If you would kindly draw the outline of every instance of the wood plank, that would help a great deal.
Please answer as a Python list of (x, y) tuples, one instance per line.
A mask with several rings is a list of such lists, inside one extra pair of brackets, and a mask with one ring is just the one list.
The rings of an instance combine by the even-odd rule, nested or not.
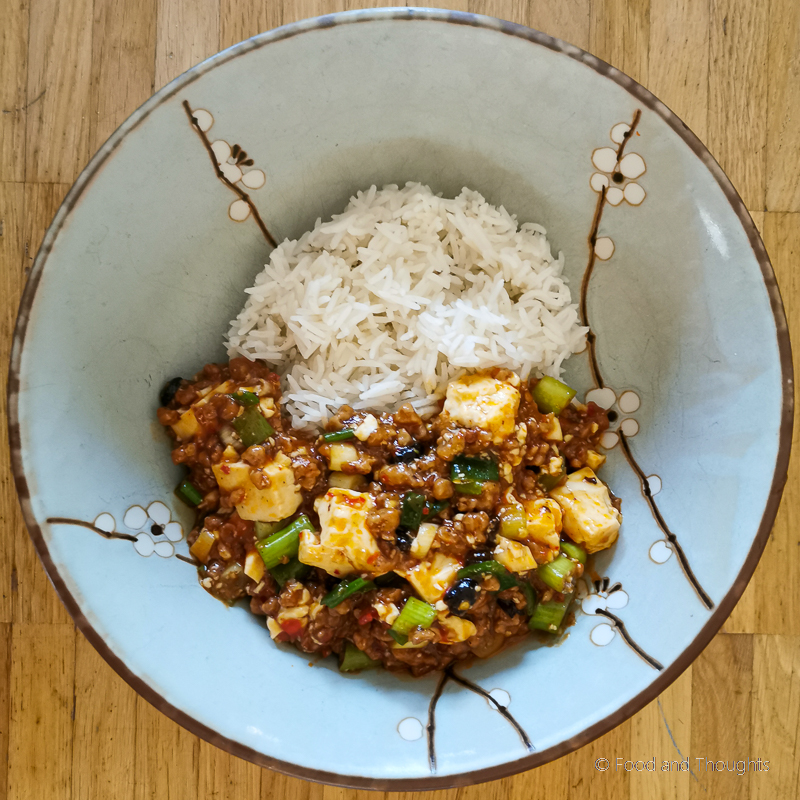
[(220, 7), (219, 0), (158, 0), (154, 87), (158, 90), (182, 73), (219, 50)]
[(524, 0), (470, 0), (468, 10), (472, 13), (483, 14), (496, 17), (520, 24), (524, 25), (528, 24), (528, 19), (529, 3)]
[[(774, 576), (779, 573), (785, 586), (796, 586), (800, 578), (800, 537), (797, 532), (800, 519), (800, 411), (796, 403), (794, 423), (793, 446), (787, 482), (776, 522), (754, 577), (755, 609), (754, 631), (763, 634), (800, 634), (800, 597), (796, 591), (774, 591)], [(800, 375), (800, 350), (796, 344), (800, 339), (800, 275), (797, 266), (800, 250), (800, 213), (769, 213), (765, 215), (764, 238), (780, 287), (788, 319), (790, 337), (795, 344), (793, 355), (795, 373)]]
[(92, 43), (91, 78), (92, 88), (89, 142), (93, 154), (122, 122), (153, 93), (157, 6), (156, 0), (141, 0), (134, 4), (121, 0), (95, 0)]
[[(54, 591), (36, 554), (25, 526), (20, 523), (14, 527), (14, 577), (12, 599), (12, 613), (14, 622), (39, 623), (70, 623), (70, 618)], [(31, 184), (25, 185), (24, 210), (23, 244), (20, 260), (23, 274), (30, 269), (45, 232), (68, 189), (68, 184)]]
[[(4, 387), (7, 383), (9, 359), (17, 308), (25, 280), (23, 270), (23, 248), (25, 219), (24, 196), (24, 187), (22, 183), (0, 183), (0, 295), (4, 299), (0, 316), (0, 380)], [(14, 572), (14, 544), (17, 532), (24, 528), (11, 470), (7, 427), (4, 423), (0, 428), (0, 519), (4, 533), (4, 546), (0, 547), (0, 622), (12, 622), (13, 595), (16, 579)], [(7, 398), (5, 390), (0, 395), (0, 418), (7, 419)]]
[(24, 179), (25, 169), (25, 131), (27, 115), (27, 96), (29, 5), (28, 0), (10, 0), (3, 5), (3, 18), (0, 27), (0, 75), (3, 79), (0, 83), (0, 181), (20, 181)]
[(708, 80), (709, 8), (708, 3), (691, 0), (651, 0), (649, 51), (660, 55), (648, 61), (648, 88), (683, 120), (701, 140), (705, 141), (708, 131)]
[(713, 763), (720, 759), (745, 758), (752, 752), (751, 737), (751, 689), (753, 678), (753, 644), (751, 635), (732, 635), (718, 634), (693, 664), (692, 675), (691, 761), (697, 780), (690, 783), (690, 800), (713, 797), (723, 797), (727, 800), (748, 800), (748, 782), (734, 772), (714, 770)]
[(73, 182), (89, 158), (89, 121), (91, 109), (90, 71), (91, 65), (92, 0), (30, 0), (29, 59), (27, 89), (27, 121), (26, 180), (33, 182)]
[[(323, 795), (326, 787), (316, 783), (309, 782), (286, 776), (264, 768), (262, 774), (260, 800), (323, 800)], [(382, 793), (372, 793), (373, 800), (382, 800)]]
[(261, 777), (262, 769), (251, 763), (238, 758), (200, 739), (199, 751), (198, 797), (204, 800), (227, 800), (227, 798), (257, 798), (261, 791)]
[(546, 2), (528, 3), (529, 9), (527, 25), (550, 35), (564, 40), (584, 49), (588, 50), (590, 42), (590, 29), (591, 3), (587, 0), (546, 0)]
[(198, 773), (200, 740), (165, 716), (139, 696), (136, 705), (135, 785), (134, 800), (177, 800), (202, 797), (198, 793)]
[(8, 764), (11, 712), (11, 696), (10, 692), (11, 682), (12, 648), (12, 626), (7, 623), (0, 623), (0, 800), (7, 800), (8, 794)]
[(765, 183), (767, 68), (765, 55), (768, 47), (768, 5), (747, 0), (710, 0), (710, 49), (708, 102), (709, 106), (708, 142), (709, 148), (733, 182), (748, 208), (765, 208)]
[(800, 5), (794, 0), (771, 0), (769, 37), (766, 151), (766, 208), (771, 211), (800, 211), (800, 182), (796, 179), (800, 171), (800, 66)]
[(590, 52), (621, 70), (642, 84), (648, 87), (649, 79), (650, 9), (650, 0), (593, 0), (591, 7), (589, 46)]
[[(638, 713), (631, 721), (631, 760), (654, 758), (656, 773), (646, 772), (631, 772), (630, 789), (632, 797), (646, 797), (650, 800), (689, 800), (690, 784), (694, 779), (688, 768), (694, 768), (690, 753), (692, 717), (692, 671), (691, 666), (662, 694)], [(684, 772), (682, 763), (687, 766)]]
[[(629, 759), (632, 751), (632, 719), (621, 725), (572, 754), (569, 758), (569, 783), (571, 795), (588, 800), (623, 800), (631, 796), (630, 789), (630, 772), (616, 768), (616, 758)], [(603, 772), (596, 767), (597, 759), (607, 759), (610, 767)]]
[(71, 758), (73, 735), (75, 656), (75, 632), (71, 624), (14, 624), (12, 632), (11, 704), (11, 727), (9, 741), (8, 776), (8, 796), (17, 800), (72, 800)]
[(75, 716), (73, 733), (74, 739), (72, 758), (73, 793), (75, 798), (112, 798), (116, 800), (134, 800), (135, 764), (132, 756), (135, 751), (137, 695), (108, 665), (80, 632), (76, 631)]
[[(748, 763), (749, 777), (750, 800), (772, 800), (776, 798), (800, 797), (800, 782), (797, 769), (800, 757), (800, 636), (754, 636), (752, 723), (751, 759), (757, 760), (752, 766)], [(769, 773), (756, 768), (765, 766), (756, 762), (759, 758), (768, 761)]]

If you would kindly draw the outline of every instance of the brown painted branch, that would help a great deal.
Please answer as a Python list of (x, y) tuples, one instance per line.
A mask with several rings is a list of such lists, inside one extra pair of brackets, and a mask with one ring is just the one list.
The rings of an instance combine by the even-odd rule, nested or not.
[(135, 542), (137, 536), (121, 533), (115, 531), (111, 532), (104, 531), (93, 524), (85, 521), (69, 518), (53, 517), (46, 520), (49, 524), (60, 524), (77, 526), (85, 528), (94, 532), (102, 536), (107, 539), (120, 539)]
[(277, 243), (267, 228), (250, 196), (226, 177), (218, 164), (210, 142), (204, 132), (200, 128), (194, 116), (188, 101), (184, 100), (182, 104), (192, 127), (198, 135), (203, 143), (212, 163), (213, 168), (218, 179), (247, 204), (260, 230), (271, 247), (276, 247)]
[(653, 668), (659, 671), (663, 671), (663, 665), (658, 661), (643, 650), (633, 639), (628, 632), (623, 621), (619, 617), (608, 611), (603, 609), (597, 609), (596, 614), (612, 620), (626, 644)]

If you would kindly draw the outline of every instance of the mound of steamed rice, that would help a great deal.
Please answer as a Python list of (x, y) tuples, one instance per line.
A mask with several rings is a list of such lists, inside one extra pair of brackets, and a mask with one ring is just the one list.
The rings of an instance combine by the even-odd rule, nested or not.
[(587, 329), (580, 326), (578, 312), (562, 274), (563, 256), (554, 259), (542, 227), (532, 223), (519, 224), (504, 208), (490, 205), (479, 193), (465, 188), (456, 199), (441, 198), (419, 183), (408, 183), (403, 189), (393, 185), (357, 193), (345, 210), (297, 239), (280, 244), (248, 293), (249, 299), (229, 330), (228, 353), (265, 361), (283, 376), (285, 408), (296, 427), (317, 427), (341, 405), (390, 411), (409, 400), (421, 415), (434, 412), (449, 380), (467, 371), (502, 365), (519, 373), (559, 376), (564, 359), (583, 348)]

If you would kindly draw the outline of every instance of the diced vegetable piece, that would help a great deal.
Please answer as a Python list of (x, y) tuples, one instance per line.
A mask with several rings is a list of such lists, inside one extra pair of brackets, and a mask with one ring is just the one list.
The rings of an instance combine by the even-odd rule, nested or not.
[(559, 555), (556, 559), (549, 563), (539, 567), (537, 571), (539, 576), (544, 583), (551, 588), (559, 592), (569, 592), (571, 589), (572, 578), (576, 568), (576, 562), (563, 555)]
[(344, 580), (335, 586), (333, 590), (324, 596), (320, 602), (330, 608), (336, 607), (346, 599), (358, 593), (372, 590), (376, 588), (374, 583), (361, 577), (357, 577)]
[(299, 549), (299, 531), (312, 529), (311, 523), (305, 515), (300, 515), (297, 519), (284, 529), (273, 534), (263, 541), (257, 543), (256, 547), (260, 554), (267, 569), (271, 569), (279, 564), (284, 557), (296, 557)]
[(560, 472), (555, 475), (543, 472), (540, 472), (537, 479), (541, 487), (546, 491), (550, 491), (560, 484), (566, 475), (566, 471), (563, 466), (563, 460), (562, 463), (562, 468)]
[(206, 563), (212, 547), (218, 537), (217, 533), (203, 528), (195, 542), (190, 548), (190, 552), (192, 556), (202, 563)]
[(329, 467), (331, 471), (341, 471), (344, 466), (356, 461), (359, 456), (358, 450), (352, 444), (342, 443), (333, 443), (330, 448), (328, 457)]
[(409, 597), (399, 615), (391, 626), (390, 633), (399, 644), (406, 644), (398, 637), (407, 637), (409, 632), (416, 627), (429, 628), (438, 615), (434, 607), (414, 597)]
[(446, 500), (442, 501), (428, 500), (426, 503), (422, 513), (424, 519), (429, 520), (434, 516), (445, 510), (449, 504)]
[(235, 401), (244, 406), (254, 406), (258, 405), (260, 401), (259, 397), (255, 393), (245, 390), (241, 390), (230, 395)]
[(569, 558), (579, 562), (584, 565), (585, 565), (587, 557), (586, 551), (578, 545), (572, 542), (562, 541), (560, 545), (561, 552)]
[(245, 409), (243, 413), (234, 419), (232, 423), (245, 447), (261, 444), (268, 438), (274, 434), (274, 429), (256, 406), (250, 406)]
[(379, 667), (381, 662), (373, 660), (352, 643), (348, 641), (339, 667), (340, 671), (345, 672), (352, 672)]
[(279, 585), (282, 588), (288, 580), (292, 579), (297, 580), (301, 580), (307, 576), (311, 569), (309, 566), (302, 563), (295, 557), (284, 563), (279, 563), (268, 571)]
[(365, 476), (360, 474), (348, 474), (341, 472), (331, 472), (329, 476), (329, 486), (332, 487), (358, 491), (366, 485), (367, 481)]
[(533, 398), (541, 412), (545, 414), (551, 413), (560, 414), (576, 394), (575, 390), (558, 380), (549, 376), (544, 376), (537, 384), (533, 391)]
[(472, 481), (466, 481), (462, 482), (454, 482), (454, 487), (457, 492), (474, 496), (478, 496), (482, 494), (484, 485), (484, 482)]
[(523, 507), (516, 505), (512, 505), (504, 508), (501, 514), (500, 527), (500, 533), (505, 537), (517, 540), (523, 540), (527, 538), (527, 516)]
[(344, 429), (339, 431), (331, 432), (323, 434), (322, 438), (324, 442), (328, 443), (344, 441), (350, 439), (352, 439), (356, 437), (355, 431), (351, 429)]
[(194, 507), (200, 504), (203, 500), (203, 496), (191, 482), (188, 478), (179, 483), (175, 490), (176, 496), (188, 505)]
[(455, 482), (466, 482), (470, 481), (479, 482), (494, 481), (499, 480), (499, 471), (497, 463), (493, 460), (489, 458), (460, 456), (453, 460), (451, 467), (451, 479)]
[(417, 530), (421, 522), (426, 501), (424, 496), (415, 492), (408, 492), (403, 496), (401, 504), (400, 526), (408, 530)]
[(530, 629), (535, 629), (547, 631), (552, 633), (557, 632), (561, 624), (572, 599), (569, 595), (562, 601), (551, 601), (543, 603), (539, 603), (534, 610), (528, 624)]
[(257, 521), (254, 523), (255, 527), (255, 535), (258, 540), (262, 540), (275, 533), (285, 526), (283, 521), (277, 522), (263, 522)]
[(499, 592), (507, 589), (517, 584), (517, 580), (508, 571), (503, 565), (496, 561), (491, 560), (476, 563), (466, 566), (459, 570), (456, 576), (458, 578), (472, 578), (484, 575), (491, 575), (497, 578), (500, 584)]
[(261, 581), (265, 572), (265, 567), (263, 561), (257, 551), (250, 551), (246, 554), (244, 570), (245, 575), (257, 583)]

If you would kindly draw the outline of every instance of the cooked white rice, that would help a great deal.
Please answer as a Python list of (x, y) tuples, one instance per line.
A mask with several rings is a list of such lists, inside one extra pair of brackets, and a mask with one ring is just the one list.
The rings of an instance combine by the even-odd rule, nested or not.
[(344, 211), (293, 241), (286, 240), (272, 252), (269, 263), (257, 277), (244, 309), (232, 323), (227, 344), (229, 355), (264, 360), (283, 376), (285, 407), (296, 427), (319, 426), (341, 404), (388, 411), (409, 400), (421, 414), (434, 412), (449, 380), (468, 370), (504, 366), (526, 377), (532, 373), (559, 376), (563, 360), (583, 347), (586, 330), (579, 325), (578, 313), (562, 274), (563, 255), (554, 260), (542, 226), (518, 221), (503, 208), (490, 205), (479, 193), (465, 188), (456, 199), (441, 198), (424, 185), (409, 182), (403, 189), (393, 185), (357, 193)]

